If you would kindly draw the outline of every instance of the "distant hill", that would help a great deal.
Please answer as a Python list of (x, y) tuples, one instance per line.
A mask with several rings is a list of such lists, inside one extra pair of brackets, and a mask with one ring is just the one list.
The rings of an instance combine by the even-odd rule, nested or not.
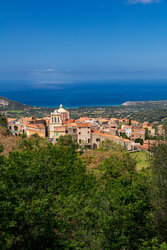
[(122, 104), (122, 106), (132, 106), (141, 107), (141, 106), (146, 108), (151, 107), (149, 108), (153, 107), (152, 108), (158, 107), (156, 108), (167, 108), (167, 100), (162, 100), (158, 101), (129, 101)]
[(21, 102), (17, 102), (4, 97), (0, 96), (0, 108), (1, 112), (3, 110), (16, 110), (20, 109), (33, 108), (33, 106), (28, 105), (20, 103)]

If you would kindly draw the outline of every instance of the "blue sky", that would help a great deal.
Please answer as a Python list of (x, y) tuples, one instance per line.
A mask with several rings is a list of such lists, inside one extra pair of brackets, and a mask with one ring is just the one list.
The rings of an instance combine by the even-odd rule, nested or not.
[(167, 78), (167, 0), (61, 0), (0, 0), (0, 79), (36, 79), (53, 82), (59, 82), (81, 80), (86, 80), (125, 78)]

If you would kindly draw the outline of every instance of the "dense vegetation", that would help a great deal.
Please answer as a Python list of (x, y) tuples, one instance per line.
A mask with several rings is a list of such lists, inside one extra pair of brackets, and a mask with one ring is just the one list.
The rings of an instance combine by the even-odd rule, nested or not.
[[(0, 216), (1, 220), (0, 225), (0, 243), (1, 249), (144, 249), (167, 249), (166, 240), (167, 225), (166, 216), (167, 212), (166, 208), (167, 198), (166, 192), (167, 172), (167, 144), (162, 144), (155, 148), (152, 156), (151, 167), (144, 170), (136, 171), (136, 163), (135, 158), (121, 148), (113, 146), (107, 142), (102, 144), (99, 150), (95, 151), (87, 151), (81, 157), (75, 150), (75, 145), (70, 146), (71, 143), (70, 138), (61, 139), (59, 144), (53, 145), (35, 135), (30, 138), (20, 139), (21, 140), (17, 151), (10, 152), (8, 156), (0, 155)], [(1, 152), (5, 149), (1, 147)]]

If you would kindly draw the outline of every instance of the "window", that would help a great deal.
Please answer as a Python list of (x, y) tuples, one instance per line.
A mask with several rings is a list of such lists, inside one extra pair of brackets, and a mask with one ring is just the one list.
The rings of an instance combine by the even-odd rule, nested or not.
[(88, 133), (90, 133), (89, 130)]
[(56, 136), (58, 136), (58, 132), (56, 132)]
[(66, 130), (66, 133), (68, 133), (68, 130)]
[(96, 142), (100, 142), (100, 139), (98, 138), (97, 137)]
[(79, 135), (81, 135), (81, 132), (79, 132)]
[(57, 137), (55, 141), (58, 141), (58, 139)]
[(73, 133), (76, 133), (78, 131), (75, 129), (73, 129)]
[(90, 143), (90, 139), (88, 139), (88, 143)]
[(79, 143), (81, 144), (81, 139), (79, 139)]

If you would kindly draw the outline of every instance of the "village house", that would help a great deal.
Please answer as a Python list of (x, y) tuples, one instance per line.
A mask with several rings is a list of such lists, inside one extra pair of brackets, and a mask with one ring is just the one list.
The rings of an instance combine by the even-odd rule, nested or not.
[(106, 140), (107, 138), (107, 140), (111, 140), (112, 142), (117, 144), (123, 147), (127, 150), (131, 150), (132, 147), (131, 142), (130, 140), (121, 138), (117, 136), (109, 135), (111, 134), (102, 133), (98, 131), (94, 130), (90, 131), (92, 132), (92, 148), (95, 149), (99, 147), (100, 143)]
[(25, 125), (26, 129), (26, 133), (28, 137), (34, 134), (37, 134), (41, 137), (45, 138), (46, 136), (46, 132), (45, 125), (43, 124), (34, 124), (26, 123)]
[(134, 141), (136, 140), (134, 139), (142, 139), (144, 142), (145, 138), (145, 130), (143, 129), (132, 129), (131, 134), (131, 140)]
[(163, 126), (164, 125), (158, 125), (158, 135), (162, 136), (163, 138), (165, 135), (165, 130)]
[(87, 146), (91, 147), (91, 123), (84, 122), (86, 123), (76, 123), (77, 127), (77, 138), (78, 144), (82, 145), (81, 144), (89, 145)]

